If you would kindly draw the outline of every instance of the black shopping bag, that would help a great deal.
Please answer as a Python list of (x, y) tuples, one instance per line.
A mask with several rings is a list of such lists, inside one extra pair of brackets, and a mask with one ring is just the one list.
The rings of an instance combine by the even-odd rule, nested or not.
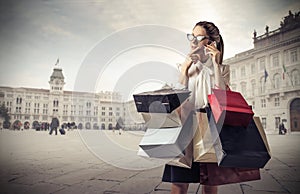
[(145, 92), (133, 95), (136, 106), (138, 112), (144, 112), (149, 113), (147, 112), (158, 113), (170, 113), (178, 107), (189, 97), (190, 93), (190, 91), (186, 90), (167, 88), (169, 89), (162, 89), (154, 91)]
[(207, 110), (210, 128), (212, 135), (215, 150), (218, 163), (219, 166), (228, 167), (255, 168), (263, 168), (270, 159), (270, 152), (266, 137), (261, 125), (259, 118), (255, 117), (251, 119), (250, 123), (247, 127), (239, 126), (221, 125), (217, 124), (209, 106), (208, 106)]

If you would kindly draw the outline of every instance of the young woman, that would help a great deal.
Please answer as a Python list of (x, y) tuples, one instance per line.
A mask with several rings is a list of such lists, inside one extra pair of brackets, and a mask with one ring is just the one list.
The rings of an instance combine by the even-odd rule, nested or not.
[[(185, 104), (182, 105), (181, 110), (182, 108), (181, 114), (185, 114), (184, 112), (192, 107), (192, 111), (201, 112), (205, 112), (205, 108), (208, 104), (207, 95), (211, 93), (211, 88), (227, 89), (229, 84), (229, 66), (222, 64), (224, 48), (223, 40), (217, 27), (211, 22), (202, 21), (197, 23), (193, 29), (191, 34), (188, 34), (187, 37), (190, 42), (191, 51), (186, 61), (181, 66), (181, 72), (180, 83), (186, 86), (191, 91), (191, 95)], [(163, 181), (168, 182), (172, 182), (171, 191), (172, 194), (182, 194), (187, 193), (189, 183), (199, 183), (201, 179), (205, 179), (206, 175), (199, 171), (206, 165), (211, 165), (210, 167), (218, 168), (217, 163), (205, 163), (193, 162), (191, 169), (184, 168), (167, 165), (166, 164), (163, 176)], [(202, 185), (202, 194), (217, 194), (217, 186)], [(201, 121), (198, 125), (202, 125)], [(207, 127), (209, 126), (205, 126), (203, 128)]]

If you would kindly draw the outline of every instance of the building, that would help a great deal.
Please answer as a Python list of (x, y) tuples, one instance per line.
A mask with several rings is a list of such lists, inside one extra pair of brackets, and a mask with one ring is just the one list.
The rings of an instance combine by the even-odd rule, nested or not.
[(295, 14), (289, 11), (289, 15), (285, 17), (281, 23), (279, 28), (273, 31), (269, 31), (268, 25), (264, 34), (257, 36), (254, 30), (254, 48), (238, 54), (231, 58), (225, 60), (223, 64), (230, 64), (231, 72), (231, 90), (241, 92), (249, 104), (252, 105), (255, 114), (261, 118), (264, 127), (267, 133), (278, 133), (279, 123), (284, 122), (285, 126), (289, 132), (300, 131), (300, 19), (299, 12)]
[(50, 123), (54, 114), (58, 115), (60, 123), (74, 123), (80, 129), (111, 129), (116, 126), (117, 119), (124, 119), (125, 113), (121, 95), (115, 92), (104, 92), (94, 93), (71, 91), (65, 91), (64, 88), (65, 82), (61, 67), (56, 64), (50, 77), (49, 85), (50, 89), (21, 88), (5, 87), (0, 87), (0, 103), (5, 105), (11, 117), (11, 127), (20, 126), (23, 128), (34, 128), (43, 123)]

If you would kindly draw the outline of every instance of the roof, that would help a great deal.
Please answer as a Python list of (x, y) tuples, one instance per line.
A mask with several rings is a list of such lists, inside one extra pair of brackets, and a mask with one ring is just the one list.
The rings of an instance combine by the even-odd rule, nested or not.
[(50, 75), (50, 79), (51, 81), (55, 79), (64, 79), (63, 72), (62, 74), (62, 69), (60, 68), (55, 67), (53, 70), (53, 72), (51, 76)]

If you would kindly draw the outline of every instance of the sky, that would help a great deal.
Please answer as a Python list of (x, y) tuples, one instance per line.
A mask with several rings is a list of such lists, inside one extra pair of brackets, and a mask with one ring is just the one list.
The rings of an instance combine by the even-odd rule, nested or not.
[[(52, 70), (58, 58), (65, 77), (65, 90), (84, 90), (84, 86), (90, 90), (114, 90), (123, 85), (115, 83), (130, 81), (132, 76), (150, 71), (139, 67), (147, 64), (151, 66), (151, 62), (165, 66), (165, 71), (169, 71), (168, 67), (171, 65), (176, 75), (176, 64), (182, 62), (184, 55), (188, 53), (188, 43), (184, 34), (190, 33), (196, 22), (204, 20), (214, 22), (219, 29), (225, 44), (225, 59), (231, 57), (236, 54), (253, 48), (253, 30), (257, 30), (257, 36), (265, 33), (265, 26), (269, 25), (269, 31), (277, 29), (283, 17), (287, 15), (289, 10), (296, 12), (300, 11), (300, 2), (296, 0), (250, 0), (246, 1), (236, 0), (212, 0), (208, 1), (196, 0), (185, 1), (181, 0), (100, 0), (96, 1), (88, 0), (46, 0), (42, 1), (36, 0), (19, 1), (15, 0), (2, 0), (0, 4), (0, 85), (14, 87), (49, 88), (49, 81)], [(182, 50), (171, 48), (168, 43), (152, 45), (148, 42), (143, 45), (143, 41), (154, 36), (163, 41), (168, 39), (174, 41), (171, 34), (155, 33), (161, 29), (156, 27), (153, 32), (145, 30), (145, 25), (159, 26), (168, 32), (173, 32), (172, 29), (176, 29), (178, 43), (183, 44)], [(130, 33), (138, 31), (137, 37), (126, 41), (118, 39), (125, 31)], [(89, 79), (89, 75), (94, 76), (96, 81), (92, 83), (92, 87), (87, 86), (88, 82), (77, 88), (76, 83)], [(139, 78), (139, 83), (134, 84), (125, 90), (132, 90), (150, 82)], [(146, 79), (151, 79), (156, 83), (168, 82), (171, 80), (152, 79), (151, 76)], [(101, 66), (97, 71), (93, 69), (96, 65)], [(136, 46), (131, 43), (139, 39)], [(128, 73), (133, 69), (132, 74)], [(87, 63), (95, 65), (85, 65)]]

